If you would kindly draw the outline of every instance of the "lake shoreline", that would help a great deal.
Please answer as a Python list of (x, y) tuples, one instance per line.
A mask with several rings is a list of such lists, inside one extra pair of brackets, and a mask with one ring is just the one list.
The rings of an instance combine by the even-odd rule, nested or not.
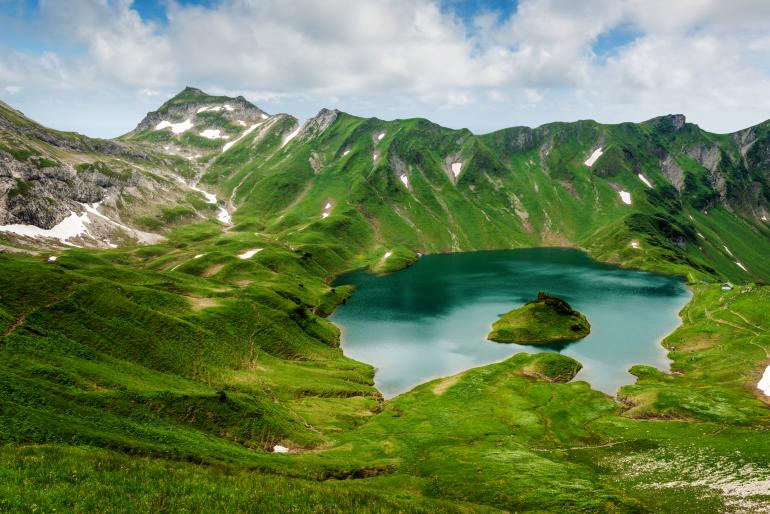
[[(617, 383), (613, 391), (601, 383), (596, 384), (589, 378), (584, 378), (595, 372), (597, 364), (590, 359), (582, 360), (580, 355), (573, 355), (569, 352), (558, 351), (572, 356), (584, 364), (584, 369), (575, 380), (586, 380), (592, 388), (614, 397), (621, 386), (634, 383), (634, 377), (627, 371), (635, 364), (645, 364), (652, 365), (663, 371), (669, 371), (671, 362), (668, 356), (668, 350), (660, 343), (683, 322), (678, 313), (692, 300), (692, 292), (686, 283), (685, 277), (666, 275), (648, 271), (623, 268), (611, 263), (597, 261), (585, 250), (566, 247), (543, 247), (506, 250), (484, 250), (476, 252), (456, 252), (426, 255), (417, 260), (414, 264), (398, 273), (392, 273), (385, 275), (376, 275), (363, 269), (341, 274), (334, 278), (334, 284), (352, 284), (356, 290), (348, 301), (354, 303), (359, 301), (357, 297), (361, 295), (361, 285), (345, 279), (352, 275), (385, 278), (407, 273), (428, 260), (444, 257), (458, 258), (456, 256), (501, 256), (513, 252), (536, 255), (543, 252), (555, 252), (555, 254), (577, 259), (601, 271), (652, 277), (664, 282), (674, 283), (685, 292), (686, 300), (678, 305), (665, 324), (660, 326), (668, 329), (663, 333), (655, 334), (654, 340), (649, 339), (643, 344), (655, 346), (655, 352), (649, 352), (647, 359), (634, 360), (633, 355), (627, 359), (622, 359), (623, 373), (626, 377), (625, 381)], [(422, 379), (401, 390), (395, 391), (382, 381), (383, 372), (387, 373), (380, 361), (357, 351), (356, 344), (351, 344), (348, 322), (339, 313), (349, 307), (341, 305), (336, 307), (329, 318), (341, 331), (340, 348), (346, 356), (369, 365), (375, 370), (375, 386), (387, 400), (429, 381), (453, 375), (460, 372), (502, 361), (517, 353), (534, 353), (531, 348), (523, 349), (482, 362), (472, 362), (462, 368), (454, 367), (443, 372), (423, 375)], [(488, 319), (484, 329), (489, 328), (494, 319)], [(397, 281), (410, 280), (408, 276)], [(551, 348), (543, 348), (546, 352)]]

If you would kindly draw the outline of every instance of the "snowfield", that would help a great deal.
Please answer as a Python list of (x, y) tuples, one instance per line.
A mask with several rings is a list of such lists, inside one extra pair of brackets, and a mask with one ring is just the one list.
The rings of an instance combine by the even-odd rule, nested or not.
[(171, 128), (172, 132), (177, 135), (185, 132), (194, 126), (190, 118), (184, 121), (179, 123), (172, 123), (166, 120), (162, 121), (156, 125), (155, 130), (161, 130), (167, 128)]
[(237, 255), (237, 257), (244, 260), (252, 257), (261, 251), (262, 251), (262, 248), (258, 248), (256, 249), (248, 250), (242, 253)]
[(770, 396), (770, 366), (767, 366), (760, 381), (757, 384), (757, 388), (762, 391), (765, 395)]
[(222, 150), (222, 153), (226, 152), (232, 146), (247, 136), (259, 126), (263, 123), (262, 122), (258, 122), (247, 129), (237, 138), (234, 140), (225, 144)]
[(632, 202), (630, 192), (624, 191), (620, 190), (622, 191), (619, 191), (619, 195), (624, 204), (631, 205)]
[(593, 165), (603, 153), (603, 148), (599, 147), (592, 153), (584, 163), (587, 167), (592, 167)]
[(286, 145), (287, 144), (299, 134), (301, 128), (297, 127), (293, 132), (286, 136), (282, 144), (282, 147)]
[(88, 234), (88, 230), (85, 224), (90, 222), (87, 212), (80, 215), (71, 210), (71, 214), (49, 230), (32, 225), (16, 224), (4, 225), (0, 226), (0, 232), (7, 232), (22, 236), (37, 238), (40, 237), (57, 239), (64, 244), (75, 246), (68, 242), (69, 239), (79, 236)]
[(200, 135), (209, 139), (229, 139), (230, 136), (222, 135), (220, 129), (206, 129), (200, 133)]
[(646, 176), (640, 173), (639, 172), (638, 177), (647, 187), (652, 188), (653, 188), (653, 186), (650, 181), (646, 178)]

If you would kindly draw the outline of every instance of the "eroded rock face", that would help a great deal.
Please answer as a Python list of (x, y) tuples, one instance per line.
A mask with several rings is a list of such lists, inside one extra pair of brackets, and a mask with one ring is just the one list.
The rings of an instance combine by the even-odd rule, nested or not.
[(730, 136), (732, 140), (739, 145), (741, 154), (744, 157), (753, 144), (757, 140), (756, 132), (754, 128), (750, 128), (735, 133)]
[(678, 131), (685, 127), (686, 123), (686, 119), (685, 115), (681, 114), (670, 114), (660, 118), (661, 125), (671, 127), (674, 131)]
[(660, 164), (661, 170), (668, 180), (677, 190), (681, 192), (684, 186), (684, 172), (682, 169), (670, 155), (667, 154), (661, 159)]
[(15, 224), (34, 225), (48, 230), (59, 223), (73, 211), (79, 212), (83, 209), (80, 203), (96, 203), (123, 188), (133, 186), (140, 186), (147, 180), (130, 171), (115, 172), (104, 165), (85, 166), (79, 171), (71, 166), (64, 164), (39, 168), (33, 163), (17, 160), (7, 153), (0, 150), (0, 225)]
[(305, 137), (311, 137), (320, 134), (333, 124), (339, 114), (340, 111), (336, 110), (331, 110), (324, 108), (314, 117), (310, 119), (304, 124), (298, 137), (302, 138)]
[(687, 155), (694, 159), (701, 165), (712, 173), (716, 171), (721, 160), (721, 153), (719, 149), (716, 145), (708, 146), (702, 144), (689, 147), (686, 150)]

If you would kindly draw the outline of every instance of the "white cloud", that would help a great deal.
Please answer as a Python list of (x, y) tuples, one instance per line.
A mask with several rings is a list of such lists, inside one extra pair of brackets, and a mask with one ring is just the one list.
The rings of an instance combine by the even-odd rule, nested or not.
[[(623, 0), (521, 0), (513, 16), (483, 10), (473, 20), (460, 20), (448, 9), (433, 0), (296, 0), (223, 0), (209, 7), (168, 3), (167, 26), (143, 20), (126, 0), (71, 0), (65, 10), (55, 0), (40, 0), (41, 19), (33, 28), (55, 43), (45, 52), (0, 50), (0, 83), (21, 88), (14, 99), (36, 113), (45, 98), (67, 99), (73, 109), (89, 105), (93, 111), (77, 119), (93, 119), (117, 98), (126, 98), (136, 119), (113, 119), (115, 133), (130, 129), (144, 112), (186, 84), (228, 94), (243, 94), (273, 112), (284, 111), (304, 117), (325, 105), (383, 117), (425, 116), (443, 123), (482, 131), (513, 124), (535, 124), (560, 119), (591, 118), (607, 121), (637, 120), (679, 110), (711, 130), (733, 130), (770, 116), (770, 102), (764, 99), (770, 80), (770, 3), (763, 0)], [(621, 26), (638, 32), (636, 39), (601, 59), (592, 51), (596, 40)], [(68, 118), (68, 128), (89, 129)]]

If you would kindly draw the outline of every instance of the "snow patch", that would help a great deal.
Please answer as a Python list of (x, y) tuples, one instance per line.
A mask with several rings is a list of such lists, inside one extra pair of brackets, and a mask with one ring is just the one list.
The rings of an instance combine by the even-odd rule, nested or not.
[(189, 187), (193, 190), (202, 194), (205, 198), (207, 203), (212, 204), (216, 204), (217, 202), (217, 198), (215, 194), (209, 193), (197, 187), (197, 185), (190, 185)]
[(405, 187), (408, 187), (408, 176), (406, 175), (402, 175), (399, 177)]
[(283, 148), (287, 144), (299, 134), (301, 127), (298, 126), (295, 130), (285, 137), (284, 142), (283, 140), (282, 146)]
[(392, 257), (392, 251), (386, 251), (386, 253), (384, 255), (384, 259), (388, 259), (391, 255)]
[(761, 220), (764, 221), (768, 221), (768, 217), (767, 219), (766, 215), (762, 215)]
[(765, 395), (770, 396), (770, 366), (767, 366), (760, 381), (757, 384), (757, 388), (762, 391)]
[(652, 188), (653, 188), (653, 186), (649, 180), (641, 173), (640, 174), (639, 172), (638, 177), (647, 187)]
[(455, 178), (457, 178), (461, 172), (462, 170), (463, 163), (461, 162), (455, 162), (451, 164), (451, 170)]
[(584, 163), (587, 167), (592, 167), (593, 165), (603, 153), (603, 151), (602, 147), (600, 147), (593, 151), (593, 152)]
[(223, 146), (222, 153), (226, 151), (235, 144), (244, 138), (248, 135), (259, 126), (263, 123), (259, 122), (252, 125), (242, 133), (239, 137), (232, 141), (227, 143)]
[(281, 445), (275, 445), (273, 448), (273, 452), (276, 453), (289, 453), (289, 448), (286, 447)]
[(217, 215), (217, 219), (221, 222), (225, 224), (231, 224), (232, 220), (232, 218), (228, 211), (223, 207), (220, 207)]
[[(193, 190), (202, 194), (205, 198), (207, 203), (214, 205), (218, 203), (217, 197), (215, 194), (209, 193), (197, 187), (197, 185), (190, 185), (189, 187)], [(231, 216), (224, 206), (219, 206), (217, 217), (219, 221), (225, 224), (231, 224)]]
[(193, 127), (193, 122), (189, 119), (179, 123), (172, 123), (166, 120), (162, 121), (156, 125), (155, 130), (161, 130), (170, 127), (174, 134), (179, 134), (183, 133)]
[(741, 263), (742, 262), (737, 261), (734, 263), (739, 267), (746, 272), (748, 272), (747, 268)]
[(698, 232), (695, 233), (701, 238), (705, 240), (706, 239), (704, 235), (702, 233)]
[(49, 262), (56, 262), (57, 260), (57, 256), (49, 256), (47, 260)]
[(237, 120), (237, 123), (242, 126), (247, 126), (246, 122), (242, 120)]
[(733, 256), (733, 254), (729, 248), (725, 245), (723, 245), (723, 247), (727, 253), (731, 256)]
[(209, 139), (229, 139), (230, 136), (222, 135), (220, 129), (206, 129), (200, 133), (200, 135)]
[(333, 207), (331, 202), (327, 202), (324, 207), (323, 211), (321, 215), (322, 219), (326, 218), (330, 215), (330, 211)]
[(349, 154), (350, 152), (350, 150), (346, 150), (343, 152), (343, 156), (345, 156)]
[(637, 240), (633, 240), (630, 242), (630, 246), (634, 249), (640, 249), (640, 245), (638, 241)]
[(233, 107), (228, 104), (221, 105), (209, 106), (199, 108), (196, 112), (198, 113), (209, 112), (216, 112), (225, 110), (231, 112), (235, 110)]
[(262, 251), (262, 248), (259, 248), (255, 249), (249, 250), (237, 255), (237, 257), (243, 260), (248, 259), (252, 257), (261, 251)]
[(629, 192), (620, 190), (619, 193), (620, 197), (624, 204), (631, 205), (632, 201), (631, 200), (631, 195)]
[(386, 134), (386, 132), (381, 132), (376, 136), (378, 141), (381, 141), (384, 137)]
[(68, 240), (75, 237), (88, 234), (88, 230), (85, 224), (90, 222), (87, 212), (80, 215), (71, 210), (71, 214), (49, 230), (32, 225), (16, 224), (4, 225), (0, 226), (0, 232), (9, 232), (17, 235), (36, 238), (37, 237), (43, 237), (57, 239), (64, 244), (71, 245)]
[(377, 161), (379, 157), (378, 153), (376, 152), (374, 152), (372, 157), (373, 161)]
[(198, 254), (193, 257), (194, 259), (198, 259), (204, 256), (206, 254)]
[(265, 120), (269, 118), (269, 116), (267, 114), (263, 113), (261, 115), (262, 120)]

